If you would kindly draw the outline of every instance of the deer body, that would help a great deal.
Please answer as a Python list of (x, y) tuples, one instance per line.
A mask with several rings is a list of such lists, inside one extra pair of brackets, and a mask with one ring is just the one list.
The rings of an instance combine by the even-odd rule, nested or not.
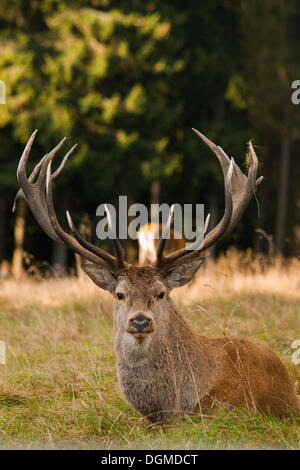
[[(115, 344), (119, 384), (126, 398), (136, 410), (153, 422), (162, 422), (177, 414), (201, 412), (206, 413), (211, 411), (215, 402), (220, 402), (229, 406), (241, 406), (256, 407), (265, 412), (281, 416), (287, 414), (289, 408), (297, 409), (297, 401), (285, 367), (278, 357), (263, 345), (257, 344), (246, 338), (228, 338), (210, 339), (196, 335), (190, 328), (176, 308), (167, 293), (165, 298), (156, 305), (150, 304), (152, 320), (156, 326), (151, 338), (134, 338), (127, 330), (122, 306), (116, 307), (116, 337)], [(126, 276), (134, 280), (135, 287), (131, 294), (132, 305), (127, 316), (132, 310), (147, 313), (150, 301), (149, 286), (156, 274), (144, 268), (141, 278), (133, 279), (138, 274), (135, 270)]]
[[(56, 153), (63, 145), (64, 139), (37, 164), (30, 176), (26, 177), (26, 163), (36, 134), (36, 130), (29, 139), (19, 163), (17, 175), (21, 187), (15, 199), (25, 198), (41, 228), (54, 240), (66, 246), (90, 262), (82, 267), (87, 274), (100, 288), (110, 291), (117, 301), (115, 312), (116, 337), (115, 342), (119, 382), (124, 395), (136, 410), (153, 422), (162, 422), (179, 413), (209, 412), (217, 401), (230, 406), (250, 406), (278, 416), (285, 416), (291, 408), (299, 412), (297, 400), (286, 369), (280, 360), (269, 349), (246, 338), (230, 338), (210, 339), (198, 336), (191, 330), (184, 318), (176, 309), (170, 297), (171, 290), (189, 283), (205, 259), (200, 254), (214, 244), (237, 224), (262, 178), (256, 179), (258, 161), (251, 143), (249, 143), (248, 176), (244, 175), (234, 161), (227, 156), (223, 150), (197, 131), (198, 135), (217, 157), (223, 172), (225, 191), (225, 208), (223, 217), (211, 231), (206, 234), (209, 220), (208, 216), (203, 229), (204, 239), (199, 247), (196, 242), (187, 248), (183, 247), (169, 254), (164, 253), (166, 242), (165, 234), (170, 232), (173, 211), (171, 207), (169, 218), (157, 247), (156, 258), (149, 266), (132, 266), (125, 261), (122, 248), (118, 239), (112, 239), (115, 251), (115, 257), (84, 239), (76, 229), (68, 212), (67, 216), (72, 235), (62, 229), (56, 216), (52, 196), (52, 180), (61, 172), (68, 157), (75, 147), (68, 152), (57, 170), (51, 174), (51, 163)], [(112, 229), (112, 218), (107, 208), (108, 222)]]

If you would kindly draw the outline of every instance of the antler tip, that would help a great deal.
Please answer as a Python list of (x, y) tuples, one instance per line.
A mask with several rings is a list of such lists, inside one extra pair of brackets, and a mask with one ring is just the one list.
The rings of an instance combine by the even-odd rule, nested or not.
[(205, 235), (207, 231), (210, 220), (211, 215), (209, 212), (208, 214), (205, 221), (204, 227), (204, 231), (203, 235)]
[(68, 210), (66, 211), (66, 215), (68, 223), (68, 224), (71, 230), (72, 230), (72, 232), (75, 227), (70, 214)]
[(192, 131), (202, 138), (203, 136), (204, 135), (200, 133), (197, 129), (193, 128), (192, 127)]
[(252, 143), (252, 140), (249, 140), (248, 144), (250, 152), (251, 152), (252, 158), (256, 161), (257, 161), (257, 157)]
[(46, 190), (47, 192), (50, 186), (51, 186), (52, 178), (51, 172), (52, 164), (52, 159), (50, 153), (48, 157), (46, 160), (47, 160), (46, 177)]
[(256, 187), (263, 181), (264, 177), (265, 176), (260, 176), (256, 181)]
[[(194, 128), (191, 129), (196, 133), (197, 136), (201, 138), (201, 139), (205, 144), (206, 145), (215, 153), (220, 148), (215, 145), (217, 144), (215, 144), (203, 134), (201, 132)], [(219, 159), (219, 156), (218, 157)]]
[(25, 148), (29, 148), (30, 149), (33, 142), (38, 131), (38, 129), (35, 129), (32, 133), (27, 143)]
[(233, 171), (234, 160), (232, 157), (230, 160), (230, 163), (227, 174), (228, 179), (231, 180), (232, 175)]

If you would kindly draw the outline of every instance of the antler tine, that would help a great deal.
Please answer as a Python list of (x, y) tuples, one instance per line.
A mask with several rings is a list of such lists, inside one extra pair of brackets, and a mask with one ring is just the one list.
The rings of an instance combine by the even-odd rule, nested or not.
[[(37, 163), (32, 172), (30, 176), (28, 177), (28, 181), (29, 183), (33, 183), (33, 182), (45, 160), (48, 154), (45, 154), (43, 158)], [(16, 209), (17, 202), (21, 199), (26, 200), (23, 190), (20, 188), (17, 193), (14, 200), (12, 211), (12, 213), (14, 213)]]
[[(51, 152), (53, 158), (55, 154), (62, 146), (66, 139), (65, 137), (49, 154), (45, 154), (43, 158), (36, 164), (31, 174), (27, 179), (26, 174), (26, 167), (29, 154), (37, 131), (36, 129), (31, 136), (27, 144), (20, 160), (17, 172), (17, 176), (20, 186), (23, 186), (25, 191), (27, 192), (31, 191), (31, 185), (34, 184), (35, 185), (40, 184), (42, 189), (44, 189), (46, 180), (47, 165), (43, 165)], [(77, 144), (75, 144), (64, 157), (60, 165), (57, 169), (52, 176), (54, 180), (60, 173), (64, 167), (67, 160), (77, 146)], [(18, 191), (15, 198), (12, 210), (14, 214), (18, 200), (23, 199), (26, 201), (26, 197), (22, 188), (21, 187)], [(41, 171), (37, 182), (35, 184), (34, 181), (35, 177), (37, 176), (41, 168)], [(29, 184), (26, 183), (26, 179), (27, 181)]]
[[(230, 224), (233, 212), (232, 182), (234, 160), (231, 158), (228, 171), (225, 180), (225, 209), (223, 217), (215, 229), (213, 229), (204, 237), (203, 243), (201, 247), (201, 251), (205, 250), (213, 244), (217, 242), (226, 232)], [(208, 221), (206, 225), (206, 231), (208, 227)]]
[(69, 211), (66, 211), (67, 218), (69, 226), (75, 238), (78, 242), (81, 245), (85, 248), (101, 258), (105, 261), (110, 265), (114, 265), (115, 263), (115, 258), (111, 255), (103, 250), (101, 248), (91, 244), (80, 235), (75, 226), (72, 219), (70, 214)]
[(258, 187), (258, 186), (262, 181), (264, 178), (265, 177), (261, 176), (256, 180), (256, 187)]
[[(258, 165), (258, 161), (251, 142), (249, 142), (249, 148), (251, 161), (250, 162), (248, 170), (248, 176), (243, 175), (239, 168), (235, 163), (235, 171), (233, 183), (234, 199), (234, 209), (231, 222), (227, 229), (227, 233), (237, 224), (246, 208), (250, 200), (254, 193), (256, 186), (256, 177)], [(259, 180), (258, 184), (261, 182)]]
[(42, 158), (35, 166), (31, 174), (28, 178), (28, 181), (31, 183), (33, 183), (35, 178), (37, 175), (39, 171), (42, 166), (48, 155), (48, 153), (42, 157)]
[(32, 134), (27, 143), (23, 153), (20, 160), (17, 171), (17, 178), (20, 185), (24, 190), (29, 187), (29, 183), (32, 183), (35, 176), (40, 168), (42, 168), (46, 160), (47, 160), (51, 155), (52, 159), (57, 152), (63, 145), (66, 139), (66, 137), (63, 138), (56, 147), (53, 148), (50, 153), (45, 155), (42, 159), (35, 167), (32, 173), (28, 179), (26, 175), (26, 168), (29, 155), (34, 140), (38, 130), (36, 129)]
[(224, 177), (230, 163), (230, 159), (226, 153), (225, 153), (221, 147), (216, 145), (203, 134), (196, 129), (192, 127), (192, 131), (201, 138), (201, 139), (206, 145), (216, 156), (221, 166), (224, 175)]
[[(117, 251), (117, 259), (113, 256), (94, 246), (82, 239), (76, 230), (69, 214), (67, 214), (69, 224), (76, 238), (65, 232), (60, 225), (56, 216), (52, 196), (52, 182), (61, 172), (64, 167), (66, 162), (75, 149), (77, 145), (75, 145), (67, 152), (56, 171), (51, 174), (52, 161), (55, 155), (65, 142), (66, 138), (62, 139), (57, 146), (47, 153), (35, 167), (28, 180), (26, 174), (26, 166), (29, 155), (37, 130), (35, 130), (29, 139), (24, 150), (18, 166), (17, 175), (18, 181), (21, 187), (16, 196), (15, 203), (20, 198), (25, 199), (38, 223), (51, 239), (68, 247), (75, 252), (92, 262), (99, 264), (108, 264), (114, 271), (119, 267), (125, 266), (122, 249), (116, 242), (114, 245)], [(38, 174), (37, 182), (34, 181)]]
[(17, 171), (17, 178), (19, 183), (22, 188), (28, 188), (29, 186), (29, 182), (26, 175), (26, 168), (29, 155), (32, 145), (38, 130), (36, 129), (31, 135), (27, 143), (20, 159)]
[[(201, 244), (200, 238), (186, 248), (178, 250), (165, 257), (159, 262), (156, 260), (155, 264), (162, 268), (170, 267), (178, 260), (183, 257), (187, 258), (196, 256), (206, 249), (222, 237), (231, 221), (233, 208), (231, 190), (231, 184), (233, 169), (233, 160), (231, 160), (225, 179), (224, 185), (225, 187), (225, 209), (223, 217), (218, 226), (218, 231), (212, 230), (204, 239)], [(204, 229), (204, 235), (208, 226), (210, 215), (210, 213), (205, 220)]]
[[(125, 268), (126, 264), (124, 260), (124, 253), (122, 247), (118, 238), (112, 238), (112, 241), (116, 255), (117, 259), (118, 265), (121, 268)], [(110, 232), (113, 232), (113, 224), (112, 217), (107, 205), (105, 203), (104, 205), (107, 216), (108, 224)]]
[[(233, 159), (232, 195), (233, 207), (232, 219), (225, 233), (228, 233), (239, 221), (253, 194), (256, 187), (260, 184), (263, 179), (263, 175), (256, 180), (256, 176), (258, 164), (257, 158), (251, 142), (249, 142), (250, 163), (248, 171), (248, 176), (244, 175)], [(195, 129), (193, 130), (209, 148), (213, 151), (221, 165), (224, 177), (230, 163), (228, 155), (224, 152), (222, 148), (216, 145), (200, 132)], [(215, 233), (219, 227), (217, 226), (213, 230)]]
[(92, 253), (79, 244), (75, 238), (65, 232), (60, 225), (57, 218), (54, 207), (52, 195), (52, 183), (51, 166), (53, 160), (49, 159), (47, 171), (46, 184), (46, 203), (49, 217), (52, 228), (56, 234), (59, 239), (68, 247), (73, 251), (77, 253), (92, 262), (98, 263), (102, 263), (104, 261), (93, 253)]
[[(156, 261), (157, 265), (165, 265), (170, 267), (176, 261), (183, 257), (190, 257), (199, 256), (200, 253), (211, 246), (232, 229), (238, 223), (252, 196), (256, 188), (264, 178), (262, 176), (256, 180), (256, 176), (258, 165), (258, 161), (252, 143), (249, 141), (249, 148), (247, 157), (248, 171), (248, 176), (244, 175), (233, 159), (228, 157), (221, 147), (217, 146), (205, 136), (195, 129), (192, 129), (214, 153), (219, 161), (223, 173), (225, 184), (225, 210), (224, 215), (220, 222), (209, 233), (205, 235), (202, 245), (199, 247), (199, 240), (190, 245), (188, 251), (186, 248), (176, 251), (168, 256)], [(206, 221), (204, 230), (205, 234), (208, 226), (208, 218)]]
[[(46, 157), (43, 162), (37, 182), (35, 184), (40, 186), (41, 188), (45, 188), (46, 186), (46, 180), (48, 167), (50, 160), (52, 163), (52, 161), (56, 154), (63, 144), (65, 142), (66, 138), (64, 138), (53, 150), (46, 155)], [(77, 144), (75, 144), (65, 155), (60, 165), (55, 172), (52, 173), (52, 181), (59, 175), (64, 167), (66, 162), (77, 146)]]
[(156, 256), (158, 264), (159, 263), (160, 263), (164, 257), (163, 253), (166, 243), (168, 235), (169, 237), (171, 224), (174, 216), (174, 204), (173, 204), (170, 209), (170, 210), (167, 222), (161, 236), (157, 250)]
[(69, 157), (77, 147), (78, 146), (77, 142), (66, 154), (61, 162), (59, 166), (52, 175), (52, 180), (56, 178), (60, 174), (64, 167)]
[(25, 200), (25, 198), (24, 193), (22, 189), (19, 189), (15, 197), (12, 209), (12, 213), (15, 213), (17, 205), (17, 202), (21, 199)]
[(29, 139), (27, 143), (19, 163), (17, 171), (17, 178), (21, 188), (17, 194), (14, 205), (13, 210), (15, 209), (15, 206), (18, 199), (22, 198), (26, 201), (39, 225), (40, 225), (50, 238), (61, 244), (62, 242), (53, 229), (48, 217), (45, 196), (45, 183), (38, 180), (35, 184), (33, 181), (39, 170), (42, 172), (43, 168), (47, 168), (48, 162), (52, 155), (54, 155), (61, 147), (66, 139), (63, 139), (50, 153), (45, 155), (41, 161), (37, 164), (29, 178), (27, 180), (26, 171), (26, 166), (29, 155), (37, 130), (35, 130)]
[[(46, 156), (46, 157), (42, 159), (42, 163), (40, 173), (36, 182), (35, 185), (39, 186), (44, 189), (46, 184), (46, 177), (48, 166), (50, 161), (52, 161), (57, 152), (58, 152), (63, 145), (66, 140), (65, 136), (59, 143), (59, 144), (50, 151)], [(70, 151), (67, 154), (69, 157)], [(65, 161), (65, 156), (64, 159)]]
[(207, 231), (211, 215), (210, 213), (209, 213), (206, 218), (204, 226), (203, 235), (205, 235)]

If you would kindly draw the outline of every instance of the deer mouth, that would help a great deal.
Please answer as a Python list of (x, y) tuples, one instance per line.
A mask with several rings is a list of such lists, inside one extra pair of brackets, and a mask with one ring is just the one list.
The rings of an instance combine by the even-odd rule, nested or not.
[(150, 328), (146, 331), (138, 331), (130, 329), (129, 329), (126, 331), (132, 335), (132, 336), (140, 341), (141, 341), (147, 337), (152, 333), (154, 332), (154, 329), (152, 328)]

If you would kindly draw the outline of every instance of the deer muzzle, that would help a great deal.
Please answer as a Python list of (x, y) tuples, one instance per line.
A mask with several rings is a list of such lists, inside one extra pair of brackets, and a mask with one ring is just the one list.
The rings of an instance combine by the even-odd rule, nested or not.
[(134, 315), (133, 315), (129, 318), (128, 323), (127, 331), (137, 337), (142, 337), (154, 331), (153, 326), (153, 321), (152, 317), (148, 314), (140, 312)]

